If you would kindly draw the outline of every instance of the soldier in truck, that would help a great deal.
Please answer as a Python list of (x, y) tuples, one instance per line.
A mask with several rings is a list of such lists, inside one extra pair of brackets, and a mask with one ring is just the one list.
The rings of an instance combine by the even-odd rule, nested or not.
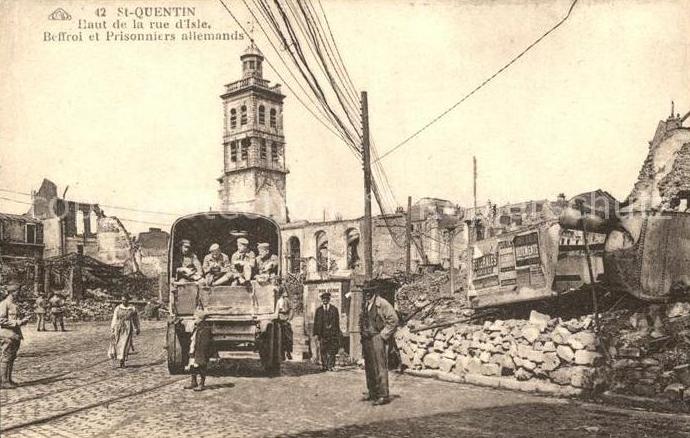
[(233, 273), (231, 271), (230, 261), (227, 255), (221, 252), (220, 246), (216, 243), (213, 243), (208, 250), (211, 252), (204, 257), (203, 269), (205, 280), (207, 285), (212, 286), (221, 285), (229, 283), (233, 277)]

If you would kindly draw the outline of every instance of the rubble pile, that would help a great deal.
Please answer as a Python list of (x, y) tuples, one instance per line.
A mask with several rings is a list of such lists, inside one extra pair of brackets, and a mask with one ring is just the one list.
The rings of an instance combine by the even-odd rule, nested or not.
[[(396, 303), (396, 308), (405, 319), (412, 318), (423, 322), (437, 321), (452, 317), (463, 313), (467, 306), (465, 294), (459, 293), (451, 294), (448, 271), (436, 271), (438, 272), (420, 274), (407, 281), (397, 290), (395, 299)], [(463, 284), (457, 269), (456, 272), (457, 276), (456, 285)]]
[(676, 401), (690, 401), (690, 302), (676, 302), (663, 307), (659, 305), (652, 305), (641, 311), (621, 310), (609, 313), (603, 319), (602, 334), (611, 359), (606, 375), (607, 383), (612, 392), (648, 397), (663, 397)]
[(593, 389), (599, 378), (595, 366), (602, 362), (602, 355), (597, 352), (598, 343), (593, 331), (592, 317), (588, 316), (564, 321), (532, 310), (529, 320), (516, 319), (485, 321), (483, 325), (465, 324), (460, 323), (444, 328), (421, 330), (415, 333), (407, 326), (397, 332), (396, 338), (401, 354), (402, 364), (412, 370), (424, 370), (453, 375), (453, 380), (489, 384), (519, 390), (574, 395)]
[(76, 321), (106, 321), (111, 319), (112, 317), (115, 304), (106, 301), (88, 298), (79, 301), (79, 302), (68, 300), (66, 302), (64, 315), (67, 320)]

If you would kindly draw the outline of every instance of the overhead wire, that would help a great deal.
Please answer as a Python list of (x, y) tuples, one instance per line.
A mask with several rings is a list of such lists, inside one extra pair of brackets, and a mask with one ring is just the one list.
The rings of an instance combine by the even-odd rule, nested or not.
[(563, 24), (570, 16), (578, 0), (573, 0), (565, 16), (552, 27), (538, 38), (489, 77), (459, 100), (405, 139), (385, 152), (379, 157), (379, 161), (383, 159), (400, 148), (436, 122), (452, 111), (509, 67), (550, 34)]

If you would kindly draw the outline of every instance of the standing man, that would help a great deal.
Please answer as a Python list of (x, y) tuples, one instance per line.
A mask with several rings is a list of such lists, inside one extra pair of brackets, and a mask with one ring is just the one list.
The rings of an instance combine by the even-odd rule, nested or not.
[(293, 340), (293, 334), (290, 322), (293, 317), (293, 313), (287, 289), (283, 286), (280, 286), (281, 294), (276, 303), (275, 310), (275, 318), (281, 326), (282, 340), (282, 344), (285, 357), (289, 360), (292, 360)]
[(21, 326), (26, 324), (30, 318), (19, 318), (16, 302), (19, 290), (19, 286), (15, 284), (11, 284), (6, 288), (8, 293), (6, 298), (0, 302), (0, 388), (5, 389), (12, 389), (16, 387), (16, 383), (12, 379), (13, 366), (23, 337), (21, 330)]
[(37, 318), (37, 330), (38, 332), (42, 331), (46, 331), (45, 326), (45, 316), (47, 304), (47, 300), (42, 295), (38, 295), (34, 305), (34, 312)]
[(231, 263), (232, 269), (235, 274), (237, 279), (237, 283), (241, 285), (246, 283), (252, 279), (252, 272), (256, 264), (256, 258), (254, 252), (249, 250), (249, 242), (247, 238), (242, 237), (237, 239), (237, 251), (231, 255)]
[(59, 330), (58, 329), (58, 322), (60, 326), (60, 331), (65, 332), (64, 323), (64, 309), (65, 301), (60, 295), (56, 294), (52, 294), (51, 298), (49, 299), (49, 303), (51, 307), (50, 314), (51, 312), (52, 323), (55, 331)]
[(398, 325), (398, 317), (392, 305), (378, 295), (378, 289), (371, 285), (365, 285), (363, 291), (365, 300), (364, 307), (360, 319), (360, 325), (362, 348), (365, 364), (366, 379), (368, 394), (362, 401), (372, 401), (374, 405), (383, 405), (390, 402), (387, 359), (388, 353), (388, 344)]
[(340, 330), (338, 309), (330, 303), (331, 293), (325, 292), (321, 295), (322, 305), (317, 308), (315, 314), (313, 334), (317, 339), (320, 345), (322, 369), (324, 371), (333, 371), (335, 364), (335, 357), (339, 348), (341, 334)]

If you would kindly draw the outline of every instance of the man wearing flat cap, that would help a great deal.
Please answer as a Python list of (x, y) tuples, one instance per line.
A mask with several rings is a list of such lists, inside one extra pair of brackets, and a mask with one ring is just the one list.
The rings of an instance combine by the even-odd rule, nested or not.
[(341, 336), (340, 327), (339, 313), (337, 308), (330, 304), (331, 295), (329, 292), (325, 292), (321, 295), (322, 305), (317, 308), (315, 313), (313, 333), (319, 343), (321, 355), (321, 363), (323, 371), (333, 371), (335, 364), (335, 357), (339, 349)]
[(368, 394), (362, 401), (372, 401), (374, 405), (382, 405), (390, 402), (388, 379), (388, 344), (398, 325), (398, 317), (392, 305), (378, 294), (379, 289), (370, 284), (363, 286), (363, 291), (365, 300), (359, 323), (361, 335), (362, 348), (365, 364), (366, 379)]
[(228, 283), (232, 278), (230, 267), (230, 261), (227, 255), (221, 252), (220, 246), (216, 243), (215, 243), (210, 246), (209, 250), (210, 252), (204, 257), (203, 268), (206, 284), (210, 286), (213, 285), (220, 285)]
[(12, 379), (13, 366), (23, 337), (21, 330), (21, 326), (27, 324), (30, 318), (20, 318), (18, 314), (18, 308), (16, 302), (19, 290), (19, 286), (15, 284), (6, 285), (7, 296), (0, 303), (0, 388), (5, 389), (12, 389), (16, 387), (16, 383)]
[(256, 264), (256, 258), (254, 252), (249, 250), (249, 240), (243, 237), (237, 238), (237, 250), (232, 256), (230, 261), (233, 272), (235, 273), (238, 284), (244, 284), (251, 280), (252, 276), (252, 271)]
[(258, 250), (258, 254), (256, 257), (256, 263), (257, 277), (265, 278), (268, 279), (274, 277), (278, 272), (278, 257), (274, 254), (270, 254), (270, 244), (263, 242), (257, 245)]
[(181, 262), (181, 266), (176, 269), (176, 281), (188, 281), (195, 282), (202, 279), (202, 266), (197, 256), (191, 251), (191, 241), (187, 239), (183, 239), (180, 245), (182, 258)]

